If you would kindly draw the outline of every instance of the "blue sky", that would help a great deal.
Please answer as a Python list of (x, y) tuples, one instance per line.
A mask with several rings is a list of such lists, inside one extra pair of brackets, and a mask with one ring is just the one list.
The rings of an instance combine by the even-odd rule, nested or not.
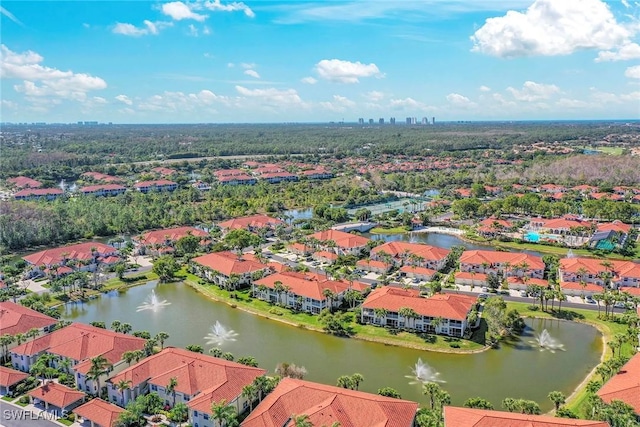
[(210, 123), (355, 121), (360, 117), (368, 119), (436, 116), (437, 120), (629, 119), (640, 118), (640, 2), (632, 0), (457, 0), (251, 1), (197, 0), (164, 2), (48, 1), (3, 1), (1, 5), (1, 114), (3, 122), (73, 122), (81, 120), (121, 123)]

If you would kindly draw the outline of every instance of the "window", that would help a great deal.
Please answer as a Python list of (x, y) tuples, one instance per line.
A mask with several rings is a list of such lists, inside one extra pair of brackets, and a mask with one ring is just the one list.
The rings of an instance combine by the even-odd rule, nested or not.
[(151, 390), (153, 391), (157, 391), (157, 386), (156, 386), (152, 384), (151, 386)]
[(203, 416), (204, 420), (208, 420), (209, 419), (209, 415), (205, 413), (204, 415), (203, 413)]
[[(194, 411), (194, 417), (198, 417), (198, 412), (196, 411)], [(197, 424), (196, 425), (197, 427)]]

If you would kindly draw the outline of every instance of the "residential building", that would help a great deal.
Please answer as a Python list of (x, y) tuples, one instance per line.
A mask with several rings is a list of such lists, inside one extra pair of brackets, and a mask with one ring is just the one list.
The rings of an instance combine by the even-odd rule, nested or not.
[(99, 398), (96, 398), (73, 409), (73, 413), (80, 418), (79, 422), (85, 426), (87, 421), (91, 427), (114, 427), (121, 413), (126, 410), (110, 403)]
[(121, 183), (124, 181), (121, 178), (97, 172), (86, 172), (81, 175), (83, 178), (98, 182), (113, 183)]
[[(25, 334), (34, 329), (39, 331), (38, 337), (52, 331), (57, 323), (56, 319), (21, 305), (8, 301), (0, 302), (0, 336), (7, 335), (15, 336), (19, 334), (23, 334), (25, 341), (35, 337), (26, 336)], [(18, 345), (16, 341), (6, 347), (7, 352)]]
[[(249, 407), (249, 402), (242, 394), (242, 389), (267, 372), (263, 369), (251, 367), (222, 359), (178, 348), (168, 347), (158, 353), (142, 360), (112, 377), (107, 383), (109, 400), (122, 406), (142, 395), (152, 392), (156, 393), (169, 405), (176, 403), (185, 403), (189, 409), (189, 423), (195, 427), (217, 427), (211, 416), (211, 404), (224, 400), (240, 414)], [(175, 394), (168, 392), (166, 388), (172, 378), (176, 378)], [(130, 381), (130, 387), (125, 390), (119, 390), (117, 385), (121, 380)]]
[(505, 277), (525, 277), (542, 279), (544, 275), (545, 264), (540, 257), (524, 253), (481, 250), (470, 250), (463, 252), (460, 258), (460, 270), (464, 272), (470, 272), (487, 274), (492, 273)]
[(391, 262), (397, 266), (410, 266), (421, 267), (432, 270), (440, 270), (445, 266), (447, 257), (450, 251), (442, 248), (423, 244), (397, 241), (383, 244), (372, 249), (370, 255), (371, 259), (386, 262)]
[(50, 201), (54, 200), (64, 194), (63, 190), (59, 188), (26, 188), (19, 191), (14, 194), (14, 198), (17, 200), (38, 200), (42, 199)]
[(494, 237), (508, 231), (514, 227), (511, 222), (500, 218), (491, 217), (485, 219), (480, 222), (477, 230), (479, 234), (485, 237)]
[(300, 180), (298, 176), (290, 172), (282, 171), (283, 172), (278, 172), (262, 173), (259, 178), (269, 183), (292, 182)]
[(38, 406), (42, 405), (47, 411), (55, 413), (60, 416), (72, 410), (82, 404), (86, 395), (82, 392), (52, 381), (47, 381), (46, 383), (28, 393), (30, 403), (34, 404)]
[(563, 235), (585, 233), (590, 233), (590, 230), (595, 227), (595, 223), (582, 220), (574, 216), (566, 215), (560, 218), (532, 218), (529, 223), (526, 229), (535, 232), (556, 235)]
[(258, 276), (263, 276), (271, 272), (270, 267), (253, 259), (249, 259), (229, 251), (211, 253), (192, 259), (190, 266), (191, 271), (198, 276), (218, 285), (235, 289), (251, 284), (254, 278)]
[(121, 359), (124, 352), (142, 350), (146, 340), (134, 336), (118, 333), (105, 329), (79, 323), (75, 323), (20, 345), (11, 350), (11, 362), (14, 368), (28, 373), (31, 367), (41, 355), (47, 353), (57, 357), (54, 366), (62, 366), (62, 360), (68, 360), (70, 367), (70, 371), (74, 376), (78, 389), (97, 394), (97, 381), (87, 379), (87, 374), (91, 367), (91, 359), (100, 356), (104, 357), (112, 367), (108, 373), (101, 377), (101, 385), (106, 380), (109, 374), (123, 369), (125, 364)]
[(14, 387), (29, 376), (28, 374), (0, 365), (0, 397), (10, 393)]
[(618, 372), (618, 373), (608, 380), (596, 394), (606, 403), (610, 403), (614, 400), (619, 400), (631, 406), (640, 420), (640, 353), (636, 353)]
[[(469, 327), (468, 316), (477, 303), (477, 297), (458, 294), (437, 294), (427, 298), (421, 296), (418, 290), (397, 288), (388, 286), (378, 288), (371, 292), (362, 304), (361, 322), (382, 326), (388, 326), (394, 328), (405, 328), (425, 332), (429, 332), (459, 337), (463, 336), (465, 330)], [(405, 315), (404, 309), (411, 309), (416, 314), (412, 317)], [(434, 318), (439, 320), (434, 322)]]
[(302, 174), (304, 176), (308, 179), (312, 180), (329, 179), (334, 177), (333, 173), (321, 167), (319, 167), (315, 169), (307, 170), (303, 171)]
[(138, 191), (144, 194), (155, 191), (161, 192), (164, 191), (173, 191), (178, 188), (178, 184), (172, 181), (161, 179), (157, 180), (144, 181), (134, 184), (134, 188)]
[(83, 187), (78, 190), (81, 194), (85, 195), (102, 196), (115, 196), (126, 193), (126, 187), (116, 184), (100, 184), (96, 185), (87, 186)]
[(243, 173), (239, 175), (218, 176), (218, 183), (225, 185), (253, 185), (257, 183), (257, 179), (254, 177), (246, 173)]
[(307, 415), (310, 422), (315, 426), (330, 426), (337, 422), (342, 426), (376, 426), (413, 427), (418, 404), (414, 402), (377, 395), (338, 387), (289, 378), (283, 378), (278, 385), (249, 415), (242, 423), (240, 427), (292, 427), (294, 423), (290, 420), (292, 415)]
[(78, 244), (49, 249), (22, 257), (32, 268), (32, 275), (36, 275), (50, 272), (56, 275), (69, 273), (76, 269), (83, 271), (93, 271), (99, 263), (111, 265), (117, 263), (120, 259), (116, 248), (99, 242), (88, 242)]
[(178, 172), (174, 169), (163, 167), (157, 167), (152, 169), (151, 168), (151, 172), (161, 176), (169, 176), (177, 173)]
[(151, 231), (145, 233), (133, 239), (137, 247), (137, 252), (143, 254), (149, 253), (156, 255), (169, 252), (174, 252), (176, 242), (182, 238), (190, 235), (200, 238), (201, 246), (210, 242), (210, 236), (208, 232), (194, 227), (185, 226)]
[(211, 185), (202, 181), (199, 180), (193, 183), (192, 182), (192, 187), (197, 189), (200, 191), (206, 191), (211, 190)]
[(364, 259), (356, 261), (356, 267), (361, 270), (381, 274), (389, 272), (393, 264), (381, 261), (368, 259)]
[(222, 229), (224, 233), (234, 229), (244, 229), (251, 232), (258, 233), (265, 233), (266, 236), (272, 235), (277, 226), (286, 226), (285, 222), (279, 219), (260, 214), (255, 215), (235, 218), (219, 223), (218, 226)]
[(573, 258), (564, 258), (560, 260), (559, 275), (563, 289), (571, 290), (581, 288), (583, 284), (598, 286), (595, 292), (601, 292), (603, 287), (608, 280), (612, 288), (627, 287), (640, 287), (640, 264), (630, 261), (604, 260), (580, 257)]
[(444, 427), (493, 427), (498, 426), (523, 427), (609, 427), (608, 422), (564, 418), (560, 418), (546, 415), (532, 415), (510, 412), (470, 408), (465, 408), (449, 406), (445, 406), (443, 410), (444, 423)]
[(364, 248), (366, 248), (369, 239), (358, 235), (344, 232), (337, 230), (330, 229), (323, 231), (317, 232), (309, 236), (309, 240), (314, 239), (318, 242), (318, 247), (323, 250), (336, 253), (338, 255), (354, 255), (358, 256)]
[(17, 188), (38, 188), (42, 186), (41, 182), (28, 177), (22, 176), (17, 176), (19, 177), (10, 178), (6, 180), (9, 184)]

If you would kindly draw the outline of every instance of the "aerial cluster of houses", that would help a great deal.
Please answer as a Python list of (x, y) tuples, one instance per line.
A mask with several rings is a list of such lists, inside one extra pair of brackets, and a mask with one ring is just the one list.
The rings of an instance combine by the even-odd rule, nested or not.
[[(306, 415), (313, 425), (331, 425), (336, 422), (344, 426), (392, 425), (402, 427), (414, 427), (419, 403), (291, 378), (283, 378), (269, 395), (255, 397), (260, 403), (254, 407), (254, 400), (242, 390), (267, 374), (266, 370), (174, 347), (167, 347), (152, 355), (141, 355), (134, 359), (127, 357), (127, 353), (144, 351), (146, 340), (130, 335), (79, 323), (57, 327), (57, 320), (12, 302), (0, 302), (0, 336), (23, 334), (23, 342), (10, 344), (2, 349), (10, 355), (11, 367), (0, 366), (0, 395), (10, 394), (28, 377), (27, 373), (40, 356), (49, 355), (53, 367), (66, 372), (74, 378), (75, 387), (70, 387), (50, 379), (43, 378), (38, 386), (27, 393), (32, 404), (39, 408), (60, 415), (74, 412), (80, 421), (98, 427), (113, 427), (127, 404), (139, 396), (154, 392), (169, 407), (182, 402), (188, 407), (188, 422), (195, 427), (216, 427), (211, 406), (223, 401), (238, 414), (249, 412), (240, 426), (245, 427), (293, 426), (293, 416)], [(540, 427), (575, 426), (606, 427), (607, 423), (457, 407), (445, 406), (443, 414), (445, 427), (459, 427), (483, 425), (505, 425), (520, 427), (535, 425)], [(635, 412), (640, 415), (640, 354), (637, 354), (597, 392), (607, 404), (619, 399), (632, 406)], [(95, 360), (103, 358), (106, 362), (98, 373), (87, 374)], [(98, 388), (102, 389), (102, 398), (93, 396), (99, 395)], [(405, 298), (401, 293), (393, 297)]]

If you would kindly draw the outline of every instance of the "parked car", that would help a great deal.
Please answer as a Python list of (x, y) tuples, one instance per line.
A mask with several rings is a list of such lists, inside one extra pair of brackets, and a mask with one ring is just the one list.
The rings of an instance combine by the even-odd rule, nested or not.
[(481, 300), (486, 300), (489, 296), (489, 295), (485, 293), (481, 293), (478, 295), (478, 299)]
[(523, 291), (520, 292), (520, 296), (523, 297), (528, 297), (528, 293), (527, 292), (523, 290)]
[(488, 292), (488, 288), (485, 286), (481, 288), (482, 292), (486, 292), (484, 293)]
[(587, 303), (594, 304), (597, 302), (593, 299), (593, 297), (589, 295), (585, 297), (585, 300)]
[(616, 302), (614, 305), (615, 308), (620, 308), (624, 309), (628, 308), (625, 302)]

